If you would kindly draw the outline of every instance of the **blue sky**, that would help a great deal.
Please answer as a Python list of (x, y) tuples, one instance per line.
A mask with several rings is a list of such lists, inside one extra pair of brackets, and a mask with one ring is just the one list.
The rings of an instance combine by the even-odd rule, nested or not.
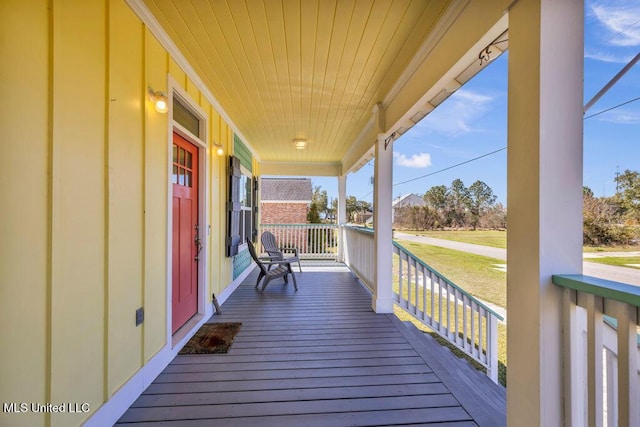
[[(504, 150), (461, 166), (404, 184), (399, 183), (431, 173), (503, 148), (507, 146), (507, 78), (508, 52), (497, 59), (394, 143), (393, 197), (412, 192), (421, 195), (431, 187), (442, 184), (449, 186), (454, 179), (459, 178), (468, 186), (477, 180), (482, 180), (494, 190), (499, 202), (506, 204), (506, 151)], [(640, 2), (636, 0), (618, 0), (596, 1), (586, 0), (585, 5), (585, 43), (584, 98), (586, 103), (624, 67), (640, 50)], [(640, 170), (640, 100), (584, 120), (584, 185), (589, 186), (597, 196), (612, 196), (615, 192), (615, 170)], [(640, 63), (638, 63), (586, 113), (586, 117), (640, 96)], [(355, 173), (347, 176), (347, 194), (372, 202), (372, 188), (369, 181), (373, 173), (373, 161)], [(334, 199), (337, 195), (337, 180), (333, 178), (312, 178), (313, 185), (320, 185)]]

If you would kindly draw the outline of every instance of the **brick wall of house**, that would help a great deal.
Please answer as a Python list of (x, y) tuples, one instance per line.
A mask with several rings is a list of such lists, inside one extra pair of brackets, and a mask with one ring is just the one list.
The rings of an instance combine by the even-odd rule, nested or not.
[(308, 208), (306, 203), (288, 203), (261, 203), (261, 223), (266, 224), (303, 224), (307, 223), (307, 214)]

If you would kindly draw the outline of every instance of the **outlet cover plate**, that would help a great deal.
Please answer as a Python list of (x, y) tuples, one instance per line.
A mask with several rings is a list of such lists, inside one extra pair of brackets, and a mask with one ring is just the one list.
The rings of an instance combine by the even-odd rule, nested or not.
[(136, 326), (138, 326), (143, 323), (144, 319), (144, 311), (142, 307), (138, 309), (137, 309), (135, 314), (136, 320)]

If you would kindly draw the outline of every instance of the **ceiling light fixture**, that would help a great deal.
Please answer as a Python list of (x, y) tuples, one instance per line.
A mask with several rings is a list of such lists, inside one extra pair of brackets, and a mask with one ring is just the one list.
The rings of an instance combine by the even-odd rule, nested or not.
[(297, 138), (293, 140), (293, 143), (296, 149), (301, 150), (305, 149), (307, 144), (307, 140), (301, 138)]
[(166, 93), (161, 91), (154, 91), (152, 87), (148, 87), (148, 96), (149, 100), (153, 103), (155, 110), (160, 113), (168, 113), (168, 99)]

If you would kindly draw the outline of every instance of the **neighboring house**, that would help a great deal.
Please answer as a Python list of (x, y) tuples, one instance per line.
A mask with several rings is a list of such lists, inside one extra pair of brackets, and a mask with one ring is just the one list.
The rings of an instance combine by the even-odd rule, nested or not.
[(359, 224), (370, 223), (372, 222), (373, 214), (371, 211), (358, 211), (353, 214), (354, 220), (355, 223)]
[(399, 197), (394, 200), (392, 204), (392, 222), (395, 222), (396, 209), (407, 207), (419, 207), (426, 206), (426, 203), (423, 198), (419, 196), (412, 193), (410, 193)]
[(312, 198), (312, 186), (311, 179), (307, 178), (261, 178), (261, 211), (260, 222), (263, 224), (302, 224), (307, 222), (307, 215)]
[[(261, 178), (261, 205), (260, 214), (261, 224), (307, 224), (307, 213), (308, 213), (312, 198), (312, 188), (311, 179), (307, 178)], [(293, 229), (274, 228), (266, 226), (262, 229), (271, 231), (275, 235), (279, 245), (285, 247), (296, 247), (302, 252), (307, 252), (308, 242), (308, 231), (297, 227)]]

